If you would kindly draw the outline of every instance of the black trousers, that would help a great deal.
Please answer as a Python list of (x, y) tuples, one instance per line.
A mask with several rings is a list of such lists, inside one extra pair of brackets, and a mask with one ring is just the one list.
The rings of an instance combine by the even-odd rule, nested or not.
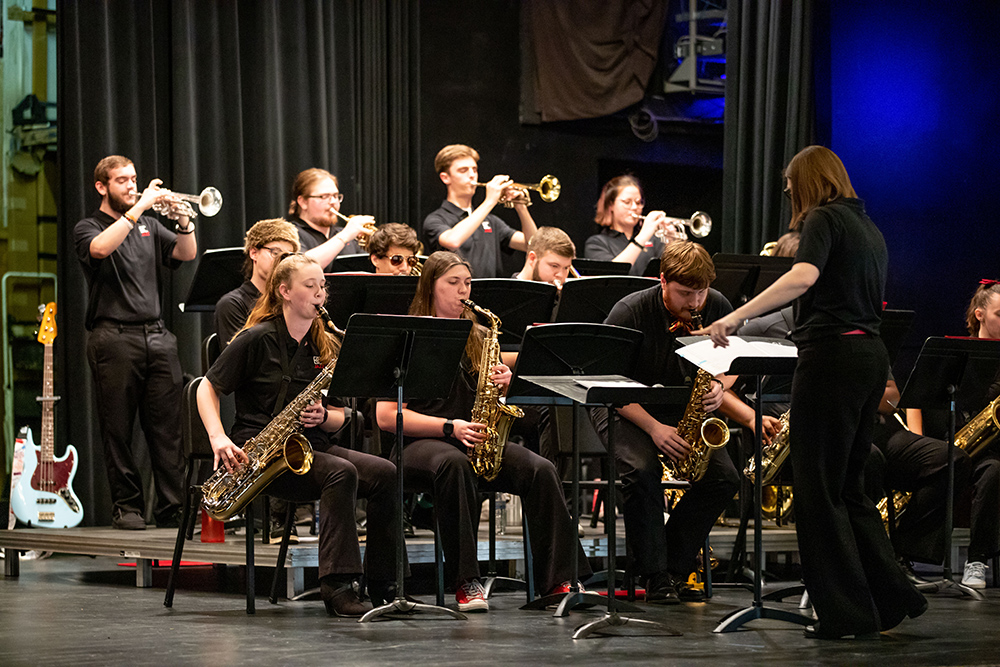
[[(285, 471), (267, 487), (266, 493), (293, 502), (320, 500), (319, 531), (319, 577), (334, 574), (356, 575), (365, 572), (370, 581), (390, 581), (395, 579), (396, 475), (396, 465), (384, 459), (334, 445), (328, 452), (314, 451), (314, 460), (309, 472), (301, 476)], [(361, 559), (355, 516), (356, 497), (368, 498), (366, 550), (364, 568)]]
[(521, 446), (509, 444), (505, 447), (502, 466), (495, 481), (487, 482), (474, 473), (466, 452), (447, 442), (431, 439), (423, 439), (405, 445), (403, 452), (404, 474), (407, 488), (418, 491), (432, 490), (445, 559), (445, 578), (457, 585), (480, 576), (478, 560), (478, 528), (481, 504), (480, 492), (509, 492), (520, 496), (529, 529), (536, 581), (540, 593), (544, 594), (572, 577), (574, 549), (578, 557), (580, 577), (585, 578), (591, 571), (571, 519), (556, 471), (551, 462)]
[(799, 344), (798, 361), (793, 381), (790, 421), (790, 456), (793, 468), (797, 534), (804, 582), (825, 632), (841, 634), (867, 633), (895, 627), (908, 613), (923, 604), (923, 597), (907, 580), (898, 564), (875, 504), (863, 492), (863, 471), (870, 452), (876, 411), (885, 386), (889, 364), (885, 347), (878, 337), (866, 335), (833, 336)]
[[(637, 574), (646, 575), (667, 571), (675, 577), (685, 579), (696, 568), (698, 553), (716, 521), (740, 488), (740, 477), (725, 448), (712, 453), (706, 475), (688, 489), (673, 510), (664, 526), (664, 493), (661, 485), (662, 468), (655, 445), (644, 430), (616, 414), (614, 445), (619, 476), (622, 481), (626, 535), (635, 563)], [(607, 444), (608, 411), (603, 408), (591, 409), (591, 418), (602, 441)]]
[[(911, 560), (935, 564), (943, 562), (945, 555), (945, 495), (947, 491), (948, 450), (946, 442), (900, 429), (891, 436), (881, 450), (885, 460), (884, 478), (878, 489), (912, 492), (912, 496), (892, 533), (892, 542), (896, 554)], [(963, 450), (954, 447), (955, 493), (956, 499), (967, 488), (970, 470), (970, 459)], [(869, 496), (875, 503), (882, 497), (877, 493)]]
[(156, 494), (154, 517), (157, 522), (171, 520), (181, 506), (183, 495), (183, 458), (180, 421), (182, 375), (175, 336), (160, 324), (120, 326), (103, 320), (97, 323), (87, 339), (87, 356), (95, 384), (99, 424), (112, 500), (116, 509), (145, 515), (142, 482), (132, 452), (134, 423), (137, 414), (148, 445)]
[(976, 461), (971, 474), (972, 486), (972, 499), (970, 523), (969, 561), (985, 562), (1000, 552), (1000, 454), (994, 446)]

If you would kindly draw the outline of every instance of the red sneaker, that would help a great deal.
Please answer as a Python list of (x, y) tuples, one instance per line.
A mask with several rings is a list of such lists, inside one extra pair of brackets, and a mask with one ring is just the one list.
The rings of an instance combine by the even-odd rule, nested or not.
[[(571, 581), (566, 581), (558, 585), (551, 590), (547, 595), (552, 595), (567, 594), (571, 592)], [(586, 590), (582, 583), (578, 583), (579, 592), (583, 593), (587, 591)]]
[(466, 612), (488, 612), (490, 607), (486, 598), (485, 590), (479, 581), (475, 579), (461, 586), (456, 593), (456, 599), (459, 611)]

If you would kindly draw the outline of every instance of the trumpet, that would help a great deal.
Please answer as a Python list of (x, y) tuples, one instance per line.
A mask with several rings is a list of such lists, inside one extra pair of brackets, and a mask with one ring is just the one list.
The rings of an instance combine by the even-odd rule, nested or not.
[[(367, 245), (371, 236), (376, 230), (376, 225), (373, 221), (372, 223), (366, 223), (363, 227), (363, 229), (356, 238), (359, 248), (363, 251), (367, 251)], [(345, 222), (349, 222), (352, 216), (345, 215), (334, 209), (333, 211), (335, 215)]]
[[(561, 190), (561, 185), (558, 178), (552, 175), (545, 175), (538, 184), (529, 184), (513, 183), (507, 187), (501, 201), (504, 206), (510, 208), (519, 203), (526, 205), (532, 205), (527, 190), (534, 190), (538, 192), (541, 199), (548, 203), (555, 201), (559, 197)], [(475, 187), (486, 187), (486, 183), (477, 182)], [(508, 193), (508, 191), (520, 191), (513, 194)]]
[[(211, 217), (217, 214), (222, 206), (223, 200), (220, 190), (210, 186), (204, 189), (199, 195), (183, 194), (164, 189), (160, 191), (160, 195), (152, 207), (153, 210), (170, 219), (175, 220), (182, 216), (186, 216), (191, 219), (198, 217), (191, 204), (196, 204), (200, 212), (207, 217)], [(137, 191), (133, 191), (128, 194), (138, 197), (143, 193)]]
[[(672, 226), (676, 228), (684, 229), (686, 235), (692, 236), (696, 238), (704, 238), (711, 232), (712, 226), (712, 221), (708, 213), (697, 211), (688, 219), (671, 217), (667, 217), (664, 222), (654, 233), (655, 236), (665, 242), (669, 242), (668, 232), (665, 226)], [(645, 220), (647, 216), (641, 215), (636, 217), (636, 221), (641, 221)]]

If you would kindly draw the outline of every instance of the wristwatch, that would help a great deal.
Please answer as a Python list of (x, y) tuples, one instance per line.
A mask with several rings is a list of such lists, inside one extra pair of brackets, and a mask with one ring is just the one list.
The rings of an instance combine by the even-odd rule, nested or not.
[(452, 419), (448, 419), (444, 422), (443, 429), (443, 435), (446, 437), (452, 437), (454, 432), (454, 422)]

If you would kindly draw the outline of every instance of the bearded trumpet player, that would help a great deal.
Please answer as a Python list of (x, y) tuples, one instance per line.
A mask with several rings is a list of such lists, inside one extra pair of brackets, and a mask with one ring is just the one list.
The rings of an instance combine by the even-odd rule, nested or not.
[[(663, 520), (664, 498), (661, 486), (661, 455), (681, 463), (697, 443), (689, 443), (677, 433), (685, 406), (663, 406), (631, 404), (617, 411), (615, 452), (623, 488), (626, 531), (637, 571), (645, 580), (647, 602), (666, 604), (703, 599), (703, 592), (687, 585), (689, 574), (695, 570), (698, 553), (717, 518), (739, 489), (739, 475), (724, 447), (712, 450), (703, 476), (693, 483), (674, 507), (665, 526)], [(693, 381), (696, 370), (676, 355), (677, 339), (696, 327), (694, 314), (708, 325), (733, 309), (724, 295), (708, 287), (716, 275), (712, 261), (704, 247), (689, 241), (677, 241), (664, 247), (660, 261), (660, 284), (625, 297), (615, 305), (604, 323), (641, 330), (644, 334), (635, 380), (645, 384), (682, 385)], [(713, 378), (700, 400), (703, 412), (712, 413), (722, 404), (723, 392), (722, 382)], [(607, 442), (608, 416), (606, 409), (593, 409), (590, 416), (601, 438)]]
[[(492, 410), (482, 409), (484, 402), (504, 393), (512, 375), (510, 369), (491, 351), (496, 349), (495, 328), (488, 329), (476, 323), (471, 330), (466, 351), (447, 398), (439, 400), (415, 400), (404, 403), (402, 457), (406, 482), (412, 490), (433, 491), (445, 561), (445, 579), (455, 586), (458, 609), (464, 612), (487, 612), (489, 608), (479, 573), (477, 534), (480, 511), (480, 492), (506, 491), (520, 496), (529, 529), (538, 592), (543, 594), (568, 593), (575, 549), (580, 558), (582, 577), (590, 572), (563, 496), (560, 479), (552, 463), (524, 447), (502, 442), (503, 424), (476, 421), (475, 414), (485, 421)], [(468, 263), (455, 253), (440, 251), (433, 253), (425, 263), (409, 314), (478, 321), (473, 308), (464, 303), (470, 295), (472, 274)], [(496, 433), (496, 439), (491, 444), (502, 448), (502, 460), (486, 463), (483, 476), (478, 475), (470, 459)], [(376, 411), (378, 424), (384, 431), (395, 431), (396, 402), (379, 402)]]
[[(340, 338), (328, 331), (317, 309), (326, 302), (325, 279), (318, 263), (306, 255), (290, 255), (279, 261), (271, 271), (266, 287), (243, 328), (223, 351), (198, 387), (198, 409), (214, 450), (216, 467), (233, 474), (250, 461), (242, 446), (253, 438), (255, 447), (261, 447), (258, 434), (274, 430), (271, 423), (302, 394), (339, 352)], [(266, 493), (293, 502), (319, 499), (319, 572), (322, 598), (330, 615), (356, 617), (372, 608), (360, 601), (352, 583), (364, 572), (373, 602), (379, 604), (394, 597), (395, 556), (393, 528), (395, 515), (395, 465), (384, 459), (330, 444), (328, 436), (345, 425), (345, 410), (318, 401), (310, 402), (296, 416), (313, 451), (312, 465), (300, 476), (285, 470), (268, 484)], [(367, 542), (364, 565), (361, 559), (354, 514), (356, 496), (367, 498)], [(219, 418), (219, 395), (235, 392), (236, 420), (228, 436)]]

